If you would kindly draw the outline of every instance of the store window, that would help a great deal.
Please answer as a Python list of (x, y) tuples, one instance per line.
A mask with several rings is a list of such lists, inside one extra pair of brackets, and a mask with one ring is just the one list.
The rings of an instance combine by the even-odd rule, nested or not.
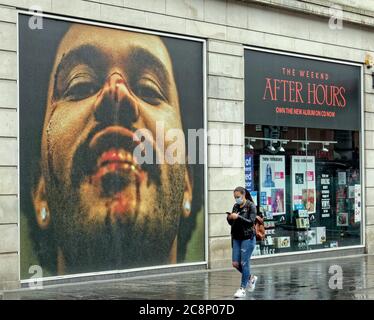
[[(323, 249), (338, 248), (362, 244), (362, 193), (360, 144), (361, 136), (361, 96), (360, 92), (361, 70), (360, 66), (336, 63), (255, 50), (246, 50), (246, 89), (245, 162), (245, 184), (265, 220), (266, 236), (265, 241), (258, 241), (254, 255), (267, 255), (290, 252)], [(305, 70), (309, 71), (309, 77), (305, 77)], [(314, 87), (318, 88), (313, 98)]]
[(259, 243), (262, 254), (280, 253), (290, 251), (340, 247), (344, 246), (359, 245), (361, 241), (360, 225), (361, 217), (358, 211), (360, 207), (361, 195), (359, 149), (359, 132), (351, 131), (313, 129), (256, 125), (246, 125), (246, 187), (252, 191), (252, 195), (265, 218), (265, 224), (267, 231), (267, 236), (264, 243)]

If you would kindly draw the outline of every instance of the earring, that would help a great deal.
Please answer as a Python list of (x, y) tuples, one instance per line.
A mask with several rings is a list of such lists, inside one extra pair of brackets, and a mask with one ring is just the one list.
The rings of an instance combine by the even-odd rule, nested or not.
[(40, 212), (40, 215), (43, 222), (45, 222), (47, 220), (49, 213), (46, 209), (47, 208), (43, 207)]
[(187, 199), (184, 203), (184, 210), (187, 214), (188, 213), (191, 211), (191, 202), (188, 200)]

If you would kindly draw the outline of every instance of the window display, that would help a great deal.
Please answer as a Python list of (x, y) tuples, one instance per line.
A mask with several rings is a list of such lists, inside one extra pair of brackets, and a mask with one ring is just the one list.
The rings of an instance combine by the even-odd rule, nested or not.
[(245, 62), (245, 126), (246, 186), (251, 187), (250, 191), (258, 194), (258, 210), (263, 214), (266, 231), (265, 241), (258, 241), (257, 254), (264, 255), (300, 251), (347, 247), (362, 244), (362, 193), (360, 145), (360, 135), (362, 131), (362, 66), (358, 64), (319, 58), (258, 48), (246, 48), (244, 56)]
[(246, 125), (246, 176), (250, 171), (250, 179), (251, 191), (259, 211), (263, 214), (266, 233), (264, 241), (258, 241), (257, 255), (267, 255), (295, 251), (335, 248), (361, 244), (361, 193), (359, 147), (359, 131), (352, 131), (330, 130), (257, 125)]

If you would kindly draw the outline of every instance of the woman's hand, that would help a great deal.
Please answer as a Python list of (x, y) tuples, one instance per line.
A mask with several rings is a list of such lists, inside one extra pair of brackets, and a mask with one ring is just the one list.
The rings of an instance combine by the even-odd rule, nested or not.
[(238, 214), (236, 213), (232, 213), (229, 218), (233, 220), (236, 220), (238, 218)]

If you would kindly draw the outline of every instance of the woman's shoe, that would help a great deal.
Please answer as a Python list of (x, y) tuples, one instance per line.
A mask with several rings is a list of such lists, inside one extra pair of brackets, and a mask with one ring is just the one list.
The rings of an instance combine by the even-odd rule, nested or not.
[(244, 288), (240, 287), (242, 288), (239, 288), (236, 292), (234, 296), (236, 298), (242, 298), (246, 296), (246, 292)]
[(253, 276), (248, 283), (248, 285), (247, 289), (249, 292), (253, 292), (255, 289), (256, 283), (258, 278), (257, 276)]

